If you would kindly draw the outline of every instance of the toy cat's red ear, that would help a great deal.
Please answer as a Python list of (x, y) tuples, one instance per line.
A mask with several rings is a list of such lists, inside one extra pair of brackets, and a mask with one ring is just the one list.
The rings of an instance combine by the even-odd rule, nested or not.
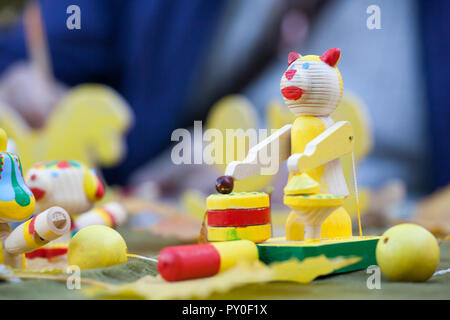
[(341, 54), (341, 50), (338, 48), (332, 48), (327, 51), (321, 56), (321, 60), (323, 61), (332, 67), (334, 67), (338, 64)]
[(302, 56), (299, 53), (295, 52), (290, 52), (288, 56), (288, 65), (290, 65), (296, 60)]

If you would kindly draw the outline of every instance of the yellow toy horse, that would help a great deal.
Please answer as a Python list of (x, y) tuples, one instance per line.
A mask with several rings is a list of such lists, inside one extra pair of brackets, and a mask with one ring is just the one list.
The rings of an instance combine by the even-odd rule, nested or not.
[(89, 167), (110, 166), (118, 162), (124, 154), (125, 149), (122, 137), (132, 121), (132, 115), (126, 102), (113, 90), (105, 86), (89, 84), (79, 86), (69, 92), (56, 107), (47, 122), (46, 126), (40, 130), (33, 130), (27, 124), (15, 111), (4, 105), (1, 110), (0, 124), (9, 134), (16, 144), (18, 152), (24, 160), (23, 165), (25, 170), (30, 169), (34, 163), (59, 159), (71, 159), (80, 161)]

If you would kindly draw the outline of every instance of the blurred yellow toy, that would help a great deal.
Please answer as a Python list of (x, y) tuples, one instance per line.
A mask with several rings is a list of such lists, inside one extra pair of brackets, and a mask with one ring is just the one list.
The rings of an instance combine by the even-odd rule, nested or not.
[(18, 222), (26, 220), (32, 216), (35, 208), (35, 199), (32, 193), (26, 184), (23, 178), (21, 161), (17, 155), (5, 151), (7, 146), (7, 137), (4, 130), (0, 128), (0, 239), (2, 244), (0, 247), (0, 264), (5, 264), (15, 268), (26, 268), (24, 253), (30, 252), (42, 246), (68, 232), (71, 226), (70, 217), (64, 209), (59, 207), (50, 207), (33, 218), (25, 222), (17, 227), (12, 231), (8, 224), (10, 222)]
[(81, 161), (89, 167), (110, 166), (118, 162), (124, 154), (124, 143), (122, 138), (125, 132), (130, 125), (132, 118), (128, 105), (116, 92), (106, 86), (90, 84), (79, 86), (70, 91), (55, 108), (46, 123), (45, 127), (39, 130), (32, 130), (21, 116), (11, 109), (5, 106), (2, 109), (2, 115), (0, 119), (0, 125), (6, 130), (16, 143), (18, 152), (24, 160), (23, 166), (26, 171), (36, 162), (58, 159), (71, 159)]
[(68, 259), (69, 265), (77, 265), (81, 270), (106, 267), (123, 263), (127, 261), (127, 246), (121, 235), (117, 231), (105, 226), (93, 225), (85, 228), (76, 233), (74, 237), (70, 240), (68, 250)]
[[(229, 95), (216, 102), (209, 113), (206, 124), (208, 129), (216, 129), (221, 132), (223, 137), (226, 137), (226, 130), (235, 129), (241, 129), (242, 135), (236, 135), (233, 140), (229, 140), (223, 141), (223, 150), (215, 154), (216, 158), (214, 162), (218, 169), (222, 172), (231, 161), (240, 161), (244, 159), (249, 147), (249, 137), (244, 134), (249, 129), (254, 129), (258, 127), (257, 116), (256, 111), (250, 101), (243, 96), (239, 95)], [(244, 179), (235, 183), (234, 190), (238, 192), (243, 191), (255, 190), (262, 191), (264, 187), (268, 185), (274, 176), (266, 175), (255, 175)], [(234, 155), (234, 158), (230, 159), (229, 155)], [(215, 150), (218, 150), (218, 145), (215, 145)]]

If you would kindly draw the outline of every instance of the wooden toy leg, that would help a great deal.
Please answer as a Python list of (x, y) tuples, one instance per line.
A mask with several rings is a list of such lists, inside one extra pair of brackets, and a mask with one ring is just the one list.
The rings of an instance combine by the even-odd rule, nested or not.
[(5, 249), (5, 242), (6, 238), (10, 235), (11, 231), (11, 229), (7, 223), (1, 223), (0, 226), (0, 239), (1, 243), (0, 250), (0, 264), (4, 264), (12, 267), (17, 269), (26, 268), (26, 263), (25, 256), (23, 255), (15, 255), (8, 253)]
[(303, 241), (304, 239), (304, 224), (302, 220), (299, 216), (295, 211), (291, 211), (287, 219), (286, 224), (286, 240), (291, 241)]
[(324, 221), (337, 207), (326, 207), (324, 208), (312, 208), (308, 210), (296, 210), (296, 212), (300, 218), (301, 218), (305, 225), (305, 234), (304, 239), (321, 239), (321, 226)]
[(63, 209), (59, 207), (52, 207), (43, 212), (15, 228), (6, 238), (4, 242), (4, 248), (10, 255), (21, 255), (19, 254), (30, 252), (40, 247), (70, 231), (71, 222), (68, 213)]
[(347, 238), (352, 236), (352, 222), (350, 216), (347, 211), (343, 207), (339, 207), (331, 213), (329, 217), (323, 222), (321, 229), (321, 237), (330, 239), (337, 238)]

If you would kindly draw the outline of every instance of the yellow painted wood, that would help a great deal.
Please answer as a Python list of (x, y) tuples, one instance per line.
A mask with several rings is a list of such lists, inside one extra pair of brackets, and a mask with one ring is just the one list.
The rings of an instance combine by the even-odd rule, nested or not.
[[(306, 146), (308, 143), (326, 130), (326, 125), (323, 121), (316, 117), (312, 116), (299, 116), (294, 122), (291, 131), (291, 154), (302, 154), (305, 150)], [(313, 180), (319, 181), (323, 173), (323, 165), (314, 168), (301, 171), (309, 175)], [(299, 175), (302, 173), (298, 173), (295, 175)], [(322, 187), (325, 187), (322, 182)]]
[(302, 241), (304, 240), (304, 236), (305, 226), (303, 221), (300, 217), (295, 211), (291, 211), (287, 219), (285, 227), (286, 231), (286, 240), (291, 241)]
[(0, 127), (0, 152), (6, 152), (7, 146), (7, 140), (8, 140), (6, 132), (2, 129)]
[(351, 153), (353, 149), (354, 139), (353, 132), (350, 122), (345, 121), (334, 124), (320, 135), (308, 142), (303, 153), (299, 155), (296, 163), (299, 170), (303, 171), (312, 169), (329, 162), (344, 155), (344, 154)]
[[(321, 239), (348, 238), (352, 236), (352, 223), (351, 219), (349, 215), (343, 207), (340, 207), (334, 211), (330, 215), (321, 225)], [(291, 241), (304, 241), (304, 230), (305, 226), (302, 220), (294, 210), (289, 215), (286, 222), (286, 240)]]
[(333, 212), (322, 224), (321, 229), (321, 237), (326, 239), (343, 238), (348, 238), (352, 236), (352, 222), (350, 217), (346, 210), (342, 206)]
[(207, 227), (208, 237), (208, 241), (224, 241), (245, 240), (249, 240), (258, 243), (266, 240), (270, 238), (271, 234), (271, 224), (267, 224), (263, 225), (258, 225), (243, 227)]
[(236, 240), (238, 241), (214, 242), (210, 243), (218, 250), (220, 257), (220, 267), (219, 272), (222, 272), (236, 265), (240, 261), (247, 261), (252, 262), (258, 260), (258, 251), (257, 247), (253, 241), (247, 240)]
[(303, 173), (299, 175), (294, 175), (289, 181), (284, 189), (284, 193), (289, 195), (302, 194), (312, 194), (320, 192), (320, 187), (319, 183), (310, 177), (305, 173)]
[(284, 246), (288, 247), (309, 246), (320, 246), (330, 244), (336, 244), (340, 243), (360, 241), (378, 239), (381, 237), (379, 236), (353, 236), (347, 239), (319, 239), (304, 241), (287, 241), (285, 237), (270, 238), (268, 240), (258, 244), (258, 246)]
[(269, 197), (267, 193), (261, 192), (235, 192), (228, 194), (215, 194), (208, 196), (206, 203), (208, 210), (220, 210), (236, 208), (260, 208), (269, 207)]
[(313, 208), (317, 208), (338, 207), (342, 205), (344, 201), (345, 197), (344, 196), (328, 194), (315, 194), (313, 195), (293, 195), (295, 196), (287, 195), (284, 196), (284, 203), (288, 206), (296, 210), (310, 210)]

